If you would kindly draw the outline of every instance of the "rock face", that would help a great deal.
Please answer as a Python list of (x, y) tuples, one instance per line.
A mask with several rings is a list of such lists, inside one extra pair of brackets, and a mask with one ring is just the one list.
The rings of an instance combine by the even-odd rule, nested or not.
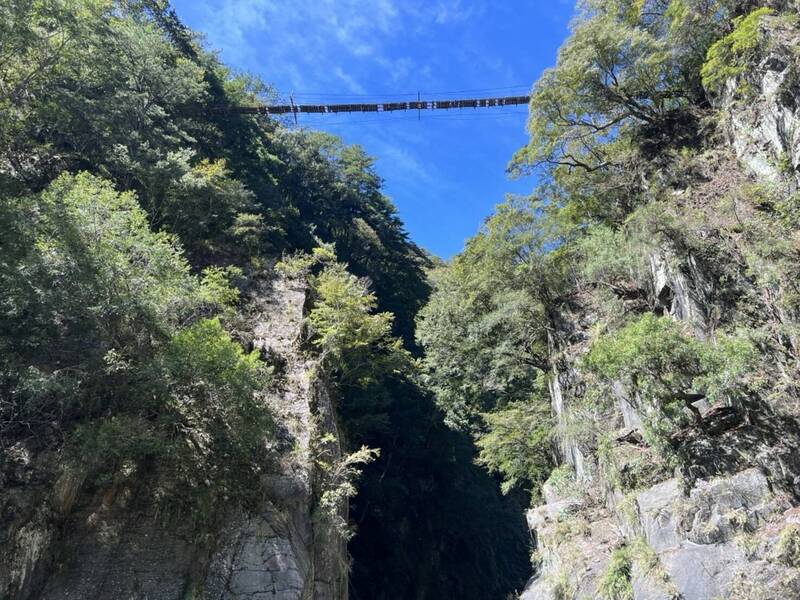
[[(81, 493), (81, 473), (63, 473), (54, 487), (47, 483), (58, 470), (57, 457), (48, 452), (32, 453), (21, 443), (4, 466), (0, 499), (0, 599), (13, 600), (40, 598), (49, 600), (99, 598), (169, 600), (186, 599), (311, 600), (341, 600), (347, 598), (347, 556), (345, 544), (313, 510), (321, 485), (312, 460), (314, 437), (329, 434), (326, 439), (338, 439), (332, 407), (324, 382), (316, 375), (315, 363), (300, 353), (306, 288), (296, 282), (280, 279), (258, 283), (248, 294), (253, 343), (271, 363), (280, 365), (282, 384), (264, 394), (285, 430), (279, 433), (280, 444), (294, 451), (280, 453), (280, 462), (264, 480), (253, 484), (264, 486), (266, 499), (255, 514), (237, 510), (219, 510), (216, 525), (202, 533), (157, 513), (151, 502), (151, 484), (112, 486), (92, 495)], [(326, 452), (335, 459), (339, 456), (339, 443), (327, 441)]]
[[(630, 597), (634, 600), (780, 600), (800, 597), (800, 553), (786, 557), (786, 545), (800, 544), (800, 452), (800, 434), (796, 420), (773, 415), (759, 420), (732, 407), (700, 407), (704, 421), (702, 430), (687, 434), (681, 441), (688, 467), (683, 473), (649, 467), (647, 447), (641, 437), (642, 421), (623, 384), (611, 386), (613, 411), (606, 419), (619, 432), (607, 456), (598, 460), (597, 450), (583, 446), (580, 439), (572, 439), (568, 426), (559, 430), (559, 460), (571, 470), (577, 483), (561, 493), (547, 482), (543, 489), (545, 504), (528, 511), (528, 522), (535, 544), (536, 574), (520, 597), (524, 600), (592, 600), (616, 597), (603, 595), (604, 580), (617, 552), (626, 551), (630, 576)], [(704, 304), (712, 294), (707, 277), (695, 261), (683, 265), (675, 256), (669, 262), (652, 259), (651, 284), (656, 297), (663, 296), (663, 313), (683, 321), (701, 338), (709, 328)], [(584, 351), (585, 342), (578, 326), (573, 326), (561, 351), (562, 361), (549, 389), (556, 419), (565, 424), (569, 407), (581, 387), (579, 370), (574, 359)], [(609, 461), (622, 476), (638, 468), (638, 485), (631, 489), (606, 475)]]
[[(543, 487), (544, 504), (529, 511), (528, 520), (535, 544), (536, 573), (521, 596), (523, 600), (586, 600), (628, 598), (635, 600), (781, 600), (800, 597), (800, 431), (796, 414), (781, 413), (769, 404), (781, 399), (761, 400), (768, 407), (759, 418), (741, 407), (694, 404), (703, 416), (703, 425), (674, 441), (683, 450), (681, 471), (649, 464), (638, 400), (619, 382), (611, 387), (609, 414), (590, 416), (616, 434), (604, 455), (575, 436), (567, 420), (570, 407), (582, 393), (579, 357), (586, 351), (587, 330), (592, 324), (591, 310), (576, 310), (565, 318), (566, 323), (550, 348), (556, 364), (549, 389), (556, 420), (558, 462), (568, 467), (582, 490), (557, 493), (549, 482)], [(778, 16), (763, 19), (761, 35), (766, 39), (764, 54), (755, 67), (729, 82), (724, 94), (716, 100), (731, 150), (739, 162), (730, 181), (776, 184), (794, 194), (800, 185), (800, 67), (797, 28)], [(680, 321), (701, 340), (714, 335), (724, 285), (700, 256), (666, 241), (645, 257), (650, 269), (640, 284), (650, 303), (645, 309)], [(701, 207), (708, 197), (723, 197), (729, 192), (723, 179), (709, 178), (705, 186), (675, 192), (677, 202), (694, 201)], [(608, 593), (609, 572), (620, 555), (626, 572), (616, 571), (630, 585), (624, 595)], [(618, 480), (634, 471), (635, 486)], [(748, 86), (747, 101), (742, 100), (742, 85)], [(609, 476), (607, 467), (613, 463), (617, 475)], [(777, 322), (783, 324), (781, 311), (775, 311)]]
[(598, 583), (609, 562), (611, 554), (610, 549), (615, 547), (624, 539), (609, 510), (599, 507), (590, 508), (573, 499), (562, 499), (529, 511), (528, 522), (532, 530), (536, 532), (536, 539), (540, 549), (541, 574), (531, 582), (521, 596), (521, 600), (530, 600), (568, 598), (594, 598)]
[[(755, 552), (747, 550), (768, 523), (772, 527), (782, 528), (791, 503), (786, 496), (774, 493), (765, 475), (757, 469), (749, 469), (733, 475), (700, 482), (685, 497), (676, 479), (671, 479), (636, 495), (634, 508), (636, 512), (635, 525), (646, 542), (658, 557), (675, 590), (684, 598), (712, 598), (733, 596), (738, 573), (747, 574), (751, 582), (759, 581), (770, 572), (770, 562), (756, 557)], [(638, 598), (657, 598), (659, 589), (641, 576), (634, 585), (634, 596)], [(791, 573), (795, 587), (800, 581), (796, 573)], [(759, 586), (767, 591), (766, 581), (760, 581)], [(762, 551), (764, 558), (770, 553)]]
[(623, 547), (630, 548), (632, 576), (631, 592), (633, 600), (712, 600), (717, 598), (777, 600), (800, 597), (800, 565), (794, 557), (786, 560), (784, 546), (800, 542), (800, 513), (795, 496), (777, 488), (760, 468), (749, 468), (731, 475), (698, 480), (689, 490), (685, 489), (683, 479), (672, 478), (624, 497), (594, 498), (548, 498), (549, 503), (529, 511), (528, 522), (535, 535), (539, 565), (538, 575), (520, 597), (525, 600), (595, 599), (601, 597), (602, 580), (616, 550)]
[[(726, 119), (726, 126), (732, 146), (740, 160), (755, 174), (763, 180), (775, 183), (780, 182), (786, 174), (791, 174), (796, 185), (800, 185), (800, 107), (797, 102), (797, 90), (800, 85), (800, 64), (796, 51), (798, 41), (796, 29), (777, 16), (763, 19), (761, 34), (768, 40), (769, 47), (766, 54), (756, 67), (741, 77), (730, 80), (719, 102)], [(737, 99), (737, 92), (744, 84), (754, 90), (755, 101), (742, 102)]]

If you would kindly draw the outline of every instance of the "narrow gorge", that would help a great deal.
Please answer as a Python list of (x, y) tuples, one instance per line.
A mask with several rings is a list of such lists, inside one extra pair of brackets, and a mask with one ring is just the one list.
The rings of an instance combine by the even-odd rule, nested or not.
[(443, 261), (411, 241), (370, 155), (335, 136), (239, 108), (275, 102), (275, 89), (224, 64), (163, 0), (23, 0), (0, 5), (0, 600), (120, 599), (133, 600), (439, 600), (785, 600), (800, 597), (800, 9), (797, 0), (581, 0), (561, 50), (531, 88), (526, 145), (510, 158), (509, 175), (532, 182), (530, 195), (508, 195), (451, 260)]

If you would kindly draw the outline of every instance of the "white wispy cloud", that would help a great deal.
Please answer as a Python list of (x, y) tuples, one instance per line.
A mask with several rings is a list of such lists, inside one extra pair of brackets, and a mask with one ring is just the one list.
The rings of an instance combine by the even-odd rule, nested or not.
[(350, 74), (344, 71), (343, 67), (337, 66), (334, 69), (335, 76), (345, 85), (346, 89), (354, 94), (365, 94), (367, 91), (365, 87), (361, 84)]
[(442, 24), (464, 21), (482, 15), (486, 7), (484, 4), (472, 2), (473, 3), (466, 3), (461, 0), (453, 0), (446, 2), (439, 2), (434, 5), (435, 17), (436, 22)]
[(433, 2), (418, 0), (299, 0), (289, 3), (272, 0), (198, 0), (209, 45), (221, 49), (224, 60), (260, 75), (268, 82), (277, 84), (284, 92), (301, 91), (338, 90), (344, 84), (344, 91), (356, 94), (369, 92), (361, 82), (368, 79), (377, 83), (394, 84), (409, 79), (424, 83), (431, 75), (430, 67), (414, 59), (408, 47), (413, 41), (408, 37), (430, 35), (435, 28), (479, 17), (486, 8), (482, 1), (444, 0)]

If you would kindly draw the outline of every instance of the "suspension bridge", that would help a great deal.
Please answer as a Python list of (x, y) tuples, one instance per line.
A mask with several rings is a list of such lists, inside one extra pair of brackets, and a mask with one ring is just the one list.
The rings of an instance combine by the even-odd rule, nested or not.
[(383, 112), (435, 110), (472, 109), (523, 105), (527, 105), (530, 99), (529, 95), (480, 98), (425, 100), (419, 98), (415, 101), (384, 102), (376, 103), (318, 104), (297, 104), (291, 98), (289, 104), (227, 107), (223, 110), (247, 114), (280, 115), (293, 114), (296, 120), (298, 114), (378, 113)]

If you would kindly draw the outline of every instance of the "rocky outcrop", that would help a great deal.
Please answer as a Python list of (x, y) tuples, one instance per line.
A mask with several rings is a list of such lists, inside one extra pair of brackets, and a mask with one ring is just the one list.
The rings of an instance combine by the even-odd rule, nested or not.
[(716, 598), (777, 600), (797, 597), (800, 592), (800, 562), (785, 556), (785, 545), (800, 542), (799, 515), (793, 497), (773, 488), (768, 478), (759, 469), (751, 468), (729, 476), (698, 481), (687, 493), (681, 480), (673, 478), (611, 502), (612, 509), (587, 499), (559, 499), (530, 511), (528, 517), (529, 524), (536, 532), (540, 572), (521, 596), (522, 600), (597, 599), (614, 551), (627, 547), (630, 558), (632, 600), (708, 600)]
[[(678, 480), (671, 479), (638, 493), (633, 500), (634, 528), (658, 559), (671, 589), (664, 591), (643, 575), (634, 581), (634, 598), (669, 598), (667, 592), (677, 593), (684, 598), (740, 597), (735, 594), (738, 573), (747, 573), (751, 582), (767, 592), (773, 573), (780, 571), (795, 585), (800, 584), (800, 573), (769, 562), (770, 551), (764, 548), (757, 558), (752, 548), (755, 540), (765, 532), (767, 527), (780, 529), (785, 513), (791, 509), (791, 500), (782, 494), (774, 492), (766, 476), (757, 469), (749, 469), (733, 475), (699, 482), (685, 495)], [(772, 587), (772, 596), (779, 597), (788, 592), (786, 585)]]
[(689, 323), (696, 334), (701, 338), (707, 336), (710, 318), (707, 309), (713, 291), (713, 287), (694, 256), (690, 253), (683, 260), (675, 249), (665, 245), (657, 251), (651, 253), (649, 259), (652, 280), (653, 296), (662, 310), (674, 318)]
[(527, 512), (528, 525), (536, 534), (538, 572), (521, 596), (521, 600), (531, 600), (573, 598), (594, 598), (599, 581), (609, 562), (612, 550), (624, 540), (611, 512), (600, 506), (591, 506), (575, 498), (554, 498), (551, 502)]
[(338, 437), (331, 401), (314, 361), (300, 351), (307, 289), (301, 283), (280, 279), (259, 282), (250, 290), (248, 302), (252, 344), (274, 368), (279, 383), (264, 391), (264, 401), (270, 404), (282, 429), (277, 433), (277, 462), (268, 475), (252, 484), (262, 486), (265, 498), (257, 512), (215, 506), (214, 524), (202, 532), (159, 512), (152, 499), (158, 492), (158, 478), (138, 477), (131, 482), (108, 486), (92, 494), (83, 492), (80, 470), (63, 471), (55, 450), (31, 450), (24, 441), (5, 453), (0, 500), (0, 596), (3, 600), (112, 598), (165, 600), (192, 599), (305, 600), (339, 600), (347, 598), (347, 558), (345, 545), (315, 509), (321, 486), (313, 455), (315, 440), (325, 436), (328, 460), (339, 457)]
[(767, 46), (761, 61), (741, 76), (729, 81), (724, 92), (717, 102), (722, 111), (731, 145), (740, 160), (761, 180), (774, 183), (782, 182), (787, 176), (794, 181), (795, 186), (800, 185), (800, 108), (797, 91), (800, 86), (800, 61), (796, 49), (799, 42), (797, 30), (780, 15), (762, 19), (761, 27)]

